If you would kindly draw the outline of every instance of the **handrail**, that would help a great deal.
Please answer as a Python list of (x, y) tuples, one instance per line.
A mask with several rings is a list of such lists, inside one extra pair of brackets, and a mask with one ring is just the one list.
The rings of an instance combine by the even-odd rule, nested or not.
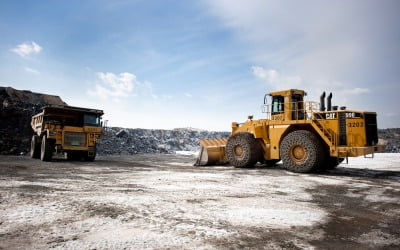
[[(339, 111), (320, 111), (320, 102), (306, 101), (308, 102), (287, 102), (281, 103), (279, 108), (280, 112), (272, 112), (272, 108), (273, 104), (265, 104), (261, 106), (262, 113), (265, 113), (267, 119), (271, 119), (273, 115), (278, 114), (283, 114), (285, 113), (284, 109), (290, 108), (292, 115), (292, 120), (311, 120), (316, 126), (320, 131), (321, 135), (327, 137), (330, 142), (331, 146), (335, 147), (335, 150), (338, 145), (338, 134), (334, 130), (327, 128), (320, 123), (320, 121), (331, 119), (337, 119), (338, 115), (336, 113)], [(302, 107), (302, 109), (298, 109), (298, 107)]]
[[(273, 104), (265, 104), (261, 106), (261, 112), (266, 114), (266, 119), (271, 119), (272, 115), (280, 113), (284, 114), (284, 109), (290, 107), (290, 109), (293, 115), (293, 120), (311, 120), (313, 117), (314, 112), (318, 112), (320, 108), (320, 104), (318, 102), (308, 101), (306, 102), (285, 102), (280, 104), (280, 111), (274, 112), (272, 112), (272, 108)], [(299, 109), (298, 106), (302, 107), (304, 108)], [(292, 107), (296, 107), (293, 110)]]

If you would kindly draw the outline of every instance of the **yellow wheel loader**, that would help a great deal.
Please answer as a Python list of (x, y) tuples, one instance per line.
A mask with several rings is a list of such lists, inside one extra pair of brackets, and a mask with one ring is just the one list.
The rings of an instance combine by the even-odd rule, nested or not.
[[(248, 167), (253, 166), (258, 162), (269, 165), (273, 165), (282, 160), (284, 167), (290, 171), (304, 173), (319, 169), (332, 169), (342, 162), (345, 158), (372, 154), (376, 152), (384, 151), (385, 145), (378, 145), (377, 124), (377, 113), (345, 109), (345, 107), (332, 106), (332, 92), (327, 98), (327, 104), (325, 108), (325, 92), (321, 95), (320, 102), (304, 101), (305, 91), (296, 89), (271, 92), (264, 97), (263, 111), (266, 115), (266, 119), (254, 120), (251, 115), (246, 122), (240, 124), (236, 122), (232, 122), (232, 135), (228, 138), (218, 139), (214, 138), (200, 140), (201, 148), (195, 165), (202, 166), (229, 163), (236, 167)], [(267, 100), (270, 95), (272, 102), (268, 104)]]

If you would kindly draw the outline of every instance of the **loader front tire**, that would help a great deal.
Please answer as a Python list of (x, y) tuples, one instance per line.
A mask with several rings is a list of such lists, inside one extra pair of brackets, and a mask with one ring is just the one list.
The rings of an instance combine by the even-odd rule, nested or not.
[(280, 155), (283, 162), (284, 167), (290, 171), (295, 172), (301, 173), (305, 173), (310, 172), (314, 170), (319, 166), (324, 163), (324, 148), (320, 140), (316, 135), (309, 131), (305, 130), (300, 130), (289, 133), (285, 136), (281, 143), (280, 148)]
[(244, 167), (251, 167), (255, 165), (260, 159), (262, 155), (261, 148), (257, 141), (252, 134), (244, 132), (240, 132), (231, 136), (228, 140), (226, 146), (226, 152), (227, 158), (231, 165), (241, 168)]
[(48, 139), (47, 136), (43, 136), (41, 144), (41, 148), (40, 159), (43, 161), (51, 161), (53, 152), (54, 145), (54, 141), (52, 139)]
[(35, 135), (33, 135), (31, 141), (31, 145), (30, 154), (31, 158), (38, 159), (40, 158), (41, 147), (40, 138), (39, 136)]

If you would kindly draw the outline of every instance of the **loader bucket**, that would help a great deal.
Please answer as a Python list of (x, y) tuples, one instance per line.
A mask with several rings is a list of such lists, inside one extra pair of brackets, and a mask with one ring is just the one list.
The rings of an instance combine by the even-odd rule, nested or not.
[(217, 165), (221, 164), (225, 164), (228, 162), (226, 157), (225, 148), (228, 138), (213, 138), (209, 139), (202, 139), (199, 141), (201, 146), (199, 154), (195, 164), (195, 166)]

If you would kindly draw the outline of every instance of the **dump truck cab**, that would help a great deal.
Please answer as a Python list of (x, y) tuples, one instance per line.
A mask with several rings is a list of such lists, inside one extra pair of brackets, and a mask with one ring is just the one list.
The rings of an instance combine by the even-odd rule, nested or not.
[(104, 113), (100, 110), (77, 107), (57, 105), (49, 105), (43, 108), (42, 112), (32, 117), (31, 126), (34, 132), (31, 143), (31, 154), (32, 158), (39, 158), (45, 161), (51, 160), (53, 153), (65, 153), (68, 159), (79, 159), (83, 158), (89, 161), (94, 161), (96, 154), (96, 145), (100, 137), (103, 133), (101, 118)]
[[(345, 107), (332, 106), (332, 93), (327, 98), (327, 104), (325, 108), (325, 91), (321, 97), (320, 103), (313, 101), (304, 101), (305, 91), (297, 89), (286, 90), (270, 92), (264, 96), (264, 102), (262, 109), (266, 116), (264, 119), (254, 120), (253, 116), (249, 116), (247, 121), (242, 123), (232, 122), (232, 135), (225, 140), (220, 140), (219, 144), (214, 143), (215, 139), (200, 140), (201, 152), (210, 152), (212, 156), (211, 163), (216, 158), (220, 163), (222, 159), (237, 167), (244, 167), (251, 166), (258, 162), (262, 162), (271, 165), (281, 160), (286, 169), (296, 172), (309, 172), (318, 168), (329, 169), (335, 167), (345, 158), (371, 154), (385, 150), (383, 145), (378, 145), (376, 112), (372, 112), (353, 110), (349, 110)], [(209, 162), (205, 157), (199, 157), (198, 164)], [(227, 141), (224, 146), (221, 141)]]

